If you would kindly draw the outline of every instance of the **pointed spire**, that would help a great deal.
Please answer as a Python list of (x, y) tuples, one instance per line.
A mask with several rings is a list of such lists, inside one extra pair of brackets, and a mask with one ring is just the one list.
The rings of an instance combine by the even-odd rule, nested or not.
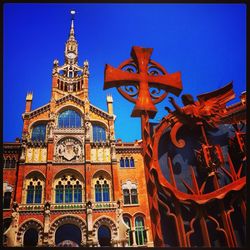
[(74, 31), (74, 19), (75, 11), (73, 10), (70, 11), (71, 15), (71, 24), (70, 33), (69, 40), (75, 40)]

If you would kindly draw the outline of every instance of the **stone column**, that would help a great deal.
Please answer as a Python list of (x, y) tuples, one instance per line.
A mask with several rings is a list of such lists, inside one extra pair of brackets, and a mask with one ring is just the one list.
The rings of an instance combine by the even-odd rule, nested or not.
[(137, 246), (136, 241), (135, 228), (132, 229), (131, 227), (131, 229), (133, 238), (133, 242), (132, 246)]

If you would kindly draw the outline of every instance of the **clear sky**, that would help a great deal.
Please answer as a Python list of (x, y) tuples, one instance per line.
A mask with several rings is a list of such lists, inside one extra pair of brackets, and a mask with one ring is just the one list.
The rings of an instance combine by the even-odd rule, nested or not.
[[(195, 97), (199, 94), (211, 91), (223, 86), (233, 80), (237, 98), (233, 102), (238, 102), (240, 93), (246, 90), (246, 6), (242, 4), (11, 4), (4, 4), (3, 28), (3, 40), (4, 49), (3, 58), (3, 130), (3, 138), (5, 142), (14, 141), (16, 137), (21, 137), (21, 133), (23, 124), (22, 117), (25, 107), (25, 98), (28, 91), (33, 91), (33, 109), (37, 108), (48, 103), (51, 96), (51, 85), (53, 60), (57, 58), (62, 66), (64, 59), (64, 47), (69, 34), (71, 9), (76, 10), (75, 21), (75, 35), (79, 45), (79, 65), (83, 65), (85, 58), (89, 61), (90, 68), (89, 89), (90, 103), (106, 111), (106, 94), (112, 94), (114, 101), (114, 112), (117, 116), (115, 125), (116, 139), (120, 138), (124, 141), (133, 141), (141, 138), (140, 119), (130, 117), (134, 105), (125, 100), (115, 89), (103, 91), (104, 75), (104, 68), (106, 63), (116, 67), (123, 61), (129, 58), (132, 46), (152, 47), (154, 50), (151, 58), (159, 63), (170, 73), (180, 71), (182, 75), (183, 89), (182, 94), (191, 93)], [(157, 105), (158, 113), (153, 121), (157, 122), (168, 113), (163, 108), (170, 105), (167, 97), (161, 104)], [(180, 96), (177, 102), (180, 104)]]

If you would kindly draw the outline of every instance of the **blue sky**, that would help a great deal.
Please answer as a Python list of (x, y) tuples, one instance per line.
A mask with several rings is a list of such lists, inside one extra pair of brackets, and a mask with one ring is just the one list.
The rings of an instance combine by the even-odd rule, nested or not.
[[(55, 58), (59, 59), (59, 65), (63, 64), (65, 43), (68, 38), (70, 23), (70, 10), (75, 9), (75, 33), (79, 46), (79, 65), (83, 65), (85, 58), (89, 61), (90, 70), (89, 87), (90, 102), (106, 111), (106, 94), (112, 94), (114, 101), (114, 112), (117, 116), (115, 125), (116, 139), (120, 138), (124, 141), (133, 141), (141, 138), (140, 118), (130, 118), (134, 104), (127, 102), (115, 89), (103, 90), (104, 74), (104, 68), (106, 63), (116, 67), (123, 61), (129, 58), (132, 46), (152, 47), (154, 50), (151, 58), (159, 63), (170, 73), (180, 71), (182, 75), (183, 90), (181, 94), (190, 93), (195, 97), (199, 94), (211, 91), (223, 86), (233, 80), (237, 98), (232, 102), (238, 101), (240, 93), (246, 90), (246, 5), (242, 4), (10, 4), (4, 4), (3, 29), (3, 43), (4, 47), (3, 56), (3, 118), (3, 141), (14, 141), (16, 137), (21, 137), (23, 122), (21, 116), (25, 108), (25, 98), (28, 91), (33, 91), (33, 109), (48, 103), (51, 96), (52, 65)], [(158, 112), (153, 122), (160, 121), (167, 113), (163, 108), (170, 105), (167, 97), (162, 103), (157, 105)], [(180, 98), (175, 97), (180, 105)]]

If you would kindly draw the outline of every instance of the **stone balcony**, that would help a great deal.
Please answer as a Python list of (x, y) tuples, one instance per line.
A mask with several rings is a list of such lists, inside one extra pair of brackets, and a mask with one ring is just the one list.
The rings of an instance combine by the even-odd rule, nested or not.
[(117, 202), (95, 202), (93, 203), (92, 204), (92, 209), (95, 210), (115, 210), (117, 207)]
[(58, 128), (58, 127), (54, 129), (54, 134), (84, 134), (85, 129), (83, 128), (85, 127), (75, 128)]
[[(50, 211), (64, 211), (85, 210), (86, 208), (86, 204), (85, 202), (83, 203), (52, 203), (50, 206)], [(44, 204), (20, 204), (19, 207), (19, 212), (40, 212), (44, 211)], [(96, 211), (99, 210), (115, 210), (117, 207), (117, 203), (115, 202), (93, 202), (92, 205), (92, 209)]]

